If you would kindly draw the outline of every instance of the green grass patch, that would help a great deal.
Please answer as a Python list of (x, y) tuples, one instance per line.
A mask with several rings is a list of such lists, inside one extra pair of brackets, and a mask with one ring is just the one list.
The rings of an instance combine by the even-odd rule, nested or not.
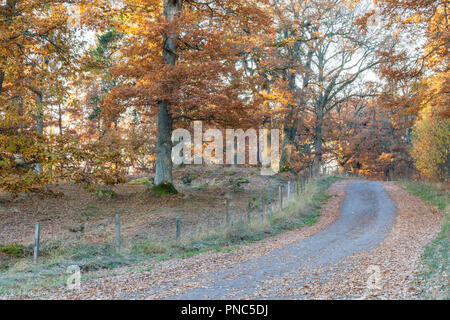
[(141, 178), (137, 179), (128, 182), (127, 185), (134, 186), (143, 186), (141, 185), (147, 186), (151, 185), (153, 182), (150, 178), (146, 177)]
[(448, 191), (443, 191), (442, 185), (438, 183), (426, 182), (413, 182), (403, 181), (399, 184), (413, 194), (420, 197), (426, 203), (434, 206), (440, 209), (444, 215), (442, 229), (438, 236), (426, 246), (422, 258), (423, 263), (416, 280), (422, 291), (422, 297), (425, 299), (450, 299), (450, 293), (448, 277), (450, 273), (450, 259), (449, 255), (450, 233), (450, 196)]
[(117, 194), (115, 191), (108, 189), (100, 189), (96, 190), (97, 199), (113, 199), (117, 198)]
[(449, 254), (450, 232), (450, 214), (448, 209), (445, 215), (442, 229), (439, 235), (430, 243), (426, 246), (423, 256), (424, 267), (418, 277), (421, 281), (423, 290), (422, 293), (425, 299), (441, 299), (450, 300), (450, 289), (448, 277), (450, 273), (450, 259)]
[(5, 255), (17, 258), (23, 258), (25, 255), (27, 251), (27, 249), (25, 246), (14, 243), (12, 243), (4, 246), (0, 246), (0, 253), (4, 254)]
[(168, 184), (163, 184), (156, 186), (153, 187), (152, 190), (159, 195), (173, 195), (178, 194), (178, 192), (174, 186), (173, 184), (167, 183)]
[(61, 243), (51, 243), (49, 244), (43, 244), (39, 259), (39, 264), (35, 265), (31, 256), (25, 255), (22, 259), (16, 260), (7, 269), (0, 273), (0, 294), (23, 294), (40, 288), (60, 286), (64, 286), (67, 279), (66, 269), (73, 264), (79, 266), (83, 273), (83, 280), (89, 280), (93, 275), (88, 272), (110, 270), (123, 266), (130, 266), (139, 262), (137, 257), (119, 254), (112, 248), (108, 246), (102, 247), (98, 247), (86, 245), (79, 243), (73, 246), (68, 246)]
[(443, 210), (449, 205), (450, 199), (450, 195), (448, 191), (443, 191), (443, 185), (440, 183), (426, 182), (422, 182), (401, 181), (399, 184), (413, 194), (420, 197), (425, 203), (435, 206), (441, 210)]

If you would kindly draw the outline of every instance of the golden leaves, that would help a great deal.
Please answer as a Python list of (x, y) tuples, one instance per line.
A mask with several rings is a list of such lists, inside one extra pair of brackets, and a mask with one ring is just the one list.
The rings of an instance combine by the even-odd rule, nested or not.
[[(412, 155), (416, 162), (416, 167), (426, 176), (432, 179), (445, 180), (449, 178), (450, 140), (450, 120), (433, 117), (428, 117), (425, 113), (425, 117), (416, 123), (413, 141)], [(424, 113), (430, 112), (426, 109), (425, 109)]]

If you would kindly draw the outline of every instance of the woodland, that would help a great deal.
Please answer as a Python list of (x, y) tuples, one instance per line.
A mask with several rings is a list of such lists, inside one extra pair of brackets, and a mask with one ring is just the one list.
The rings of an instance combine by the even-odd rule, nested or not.
[(120, 0), (2, 0), (0, 4), (0, 189), (7, 193), (38, 192), (52, 183), (63, 182), (78, 184), (89, 190), (124, 183), (130, 175), (152, 176), (154, 186), (172, 186), (172, 131), (179, 128), (192, 130), (194, 121), (202, 121), (205, 127), (281, 129), (280, 169), (298, 174), (306, 171), (321, 172), (328, 166), (340, 171), (378, 180), (409, 178), (448, 181), (450, 164), (449, 79), (449, 2), (437, 0), (302, 0)]

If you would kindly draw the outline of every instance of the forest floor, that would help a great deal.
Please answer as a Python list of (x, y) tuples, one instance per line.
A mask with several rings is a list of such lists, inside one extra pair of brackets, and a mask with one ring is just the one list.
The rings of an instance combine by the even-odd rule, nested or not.
[[(126, 265), (109, 271), (84, 270), (81, 290), (69, 291), (62, 285), (58, 288), (53, 285), (45, 289), (40, 288), (19, 294), (4, 294), (3, 298), (96, 299), (239, 299), (245, 298), (260, 299), (391, 299), (448, 298), (448, 233), (445, 228), (441, 231), (443, 215), (436, 207), (425, 204), (418, 198), (394, 183), (373, 182), (345, 180), (335, 182), (327, 191), (328, 197), (320, 196), (300, 210), (295, 206), (290, 210), (309, 211), (311, 207), (321, 207), (319, 215), (301, 215), (304, 222), (301, 226), (296, 223), (288, 227), (269, 231), (266, 224), (263, 231), (272, 237), (266, 239), (258, 234), (237, 246), (232, 243), (214, 250), (198, 250), (193, 254), (175, 256), (137, 268)], [(204, 202), (211, 206), (210, 212), (220, 212), (215, 219), (223, 221), (223, 198), (227, 197), (235, 203), (235, 215), (243, 214), (249, 199), (254, 199), (290, 179), (289, 175), (274, 177), (263, 177), (243, 171), (240, 175), (235, 171), (224, 174), (235, 178), (227, 179), (228, 189), (223, 186), (218, 188), (216, 208), (212, 199)], [(430, 274), (429, 269), (434, 264), (426, 260), (436, 256), (435, 251), (444, 252), (447, 256), (438, 256), (440, 272)], [(233, 179), (248, 179), (245, 189), (233, 183)], [(195, 190), (203, 196), (206, 192), (206, 182), (199, 181), (193, 188), (203, 185), (204, 190)], [(310, 188), (311, 195), (322, 195), (320, 189)], [(137, 239), (135, 231), (127, 234), (126, 239)], [(325, 184), (323, 179), (319, 184), (326, 189), (333, 180)], [(172, 221), (181, 212), (176, 212), (167, 220)], [(130, 220), (131, 230), (136, 227), (132, 216)], [(224, 172), (215, 172), (223, 182)], [(170, 203), (183, 201), (184, 194), (176, 200)], [(9, 225), (6, 221), (1, 230), (6, 230)], [(118, 200), (105, 201), (106, 205)], [(447, 249), (440, 248), (447, 243)]]
[[(289, 180), (294, 180), (294, 175), (286, 173), (275, 176), (261, 176), (257, 169), (221, 167), (204, 170), (204, 168), (190, 167), (174, 170), (174, 182), (180, 194), (173, 196), (160, 196), (152, 192), (144, 185), (121, 184), (112, 188), (116, 195), (111, 199), (101, 199), (94, 193), (84, 190), (79, 186), (65, 183), (50, 185), (45, 195), (24, 193), (15, 198), (0, 194), (0, 244), (6, 245), (12, 243), (31, 245), (34, 240), (34, 227), (37, 222), (41, 222), (41, 237), (44, 241), (59, 240), (70, 241), (81, 237), (84, 242), (98, 245), (113, 243), (115, 234), (115, 214), (121, 214), (122, 234), (124, 241), (138, 241), (150, 235), (158, 239), (171, 240), (175, 239), (174, 222), (177, 216), (182, 218), (184, 233), (194, 233), (197, 229), (210, 227), (223, 223), (225, 212), (224, 199), (230, 199), (232, 219), (239, 219), (239, 215), (245, 216), (249, 200), (255, 206), (260, 196), (267, 197), (267, 191), (276, 199), (279, 185), (283, 185)], [(184, 184), (182, 180), (188, 178), (193, 181), (188, 185)], [(129, 181), (140, 177), (130, 177)]]
[(329, 191), (333, 196), (323, 208), (321, 222), (312, 227), (298, 231), (292, 231), (228, 253), (206, 253), (190, 259), (168, 261), (148, 272), (133, 272), (113, 277), (87, 282), (80, 291), (63, 291), (50, 293), (50, 297), (68, 299), (251, 299), (407, 299), (420, 298), (420, 287), (415, 285), (415, 275), (420, 267), (423, 249), (440, 231), (442, 216), (421, 201), (393, 183), (342, 181), (334, 184)]
[[(114, 194), (112, 198), (100, 198), (95, 194), (70, 184), (57, 184), (50, 186), (44, 194), (21, 194), (15, 198), (4, 194), (0, 196), (0, 295), (16, 296), (41, 288), (64, 285), (67, 278), (66, 269), (73, 265), (78, 265), (83, 273), (83, 280), (118, 273), (121, 267), (131, 267), (142, 271), (151, 268), (159, 262), (176, 257), (186, 258), (207, 251), (233, 250), (239, 245), (259, 240), (286, 231), (317, 223), (321, 205), (329, 197), (325, 192), (331, 183), (337, 179), (333, 177), (312, 180), (303, 189), (300, 195), (281, 212), (277, 208), (279, 186), (283, 187), (284, 202), (287, 197), (287, 181), (295, 181), (295, 176), (287, 172), (273, 176), (262, 176), (257, 169), (229, 167), (209, 168), (186, 167), (174, 170), (174, 181), (179, 194), (171, 196), (157, 194), (137, 177), (129, 177), (129, 183), (113, 187)], [(38, 265), (33, 264), (34, 227), (38, 221), (41, 225), (41, 239)], [(116, 250), (115, 217), (119, 212), (121, 221), (121, 250)], [(176, 240), (176, 217), (181, 219), (180, 240)], [(292, 183), (290, 197), (293, 201), (295, 183)], [(226, 198), (230, 204), (227, 219), (225, 202)], [(267, 203), (270, 197), (273, 209), (271, 215)], [(264, 203), (263, 212), (260, 206), (261, 197)]]

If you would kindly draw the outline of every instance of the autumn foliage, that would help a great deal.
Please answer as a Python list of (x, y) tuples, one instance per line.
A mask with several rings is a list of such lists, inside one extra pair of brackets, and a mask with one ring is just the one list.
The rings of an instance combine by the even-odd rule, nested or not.
[(319, 172), (325, 167), (380, 179), (415, 176), (418, 172), (431, 179), (448, 180), (449, 157), (448, 153), (449, 119), (448, 3), (444, 1), (403, 1), (377, 0), (371, 5), (364, 1), (342, 1), (308, 0), (304, 1), (244, 0), (191, 1), (173, 0), (126, 0), (114, 5), (104, 0), (7, 0), (0, 3), (0, 189), (15, 193), (31, 190), (59, 181), (79, 183), (90, 189), (124, 182), (129, 174), (155, 174), (155, 183), (172, 183), (171, 131), (177, 128), (192, 129), (193, 121), (200, 120), (208, 126), (223, 128), (279, 128), (282, 132), (280, 168), (298, 173), (307, 170)]

